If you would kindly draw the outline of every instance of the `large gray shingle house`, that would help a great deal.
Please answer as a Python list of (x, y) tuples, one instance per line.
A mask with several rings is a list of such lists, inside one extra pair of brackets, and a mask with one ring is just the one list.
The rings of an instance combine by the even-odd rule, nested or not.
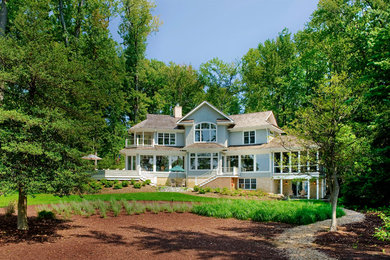
[[(151, 114), (147, 115), (147, 119), (129, 129), (130, 138), (126, 140), (126, 147), (120, 151), (126, 157), (126, 166), (124, 170), (108, 171), (99, 171), (99, 177), (110, 179), (150, 179), (155, 185), (169, 185), (173, 184), (185, 185), (189, 187), (197, 186), (237, 188), (251, 190), (260, 189), (266, 192), (295, 196), (301, 196), (318, 199), (324, 197), (325, 191), (324, 180), (319, 172), (318, 153), (304, 151), (293, 138), (280, 138), (285, 133), (278, 127), (276, 119), (272, 111), (261, 112), (233, 115), (227, 115), (220, 111), (208, 102), (204, 101), (183, 117), (181, 106), (174, 107), (174, 116)], [(170, 169), (178, 165), (184, 169), (183, 173), (172, 172)]]

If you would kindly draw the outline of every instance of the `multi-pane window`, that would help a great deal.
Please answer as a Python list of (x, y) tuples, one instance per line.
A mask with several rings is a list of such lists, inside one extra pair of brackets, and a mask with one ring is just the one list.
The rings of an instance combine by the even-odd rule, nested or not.
[(192, 170), (209, 170), (218, 168), (218, 153), (191, 153), (190, 156), (190, 166)]
[(216, 142), (216, 125), (211, 123), (200, 123), (195, 126), (195, 142)]
[(274, 173), (294, 173), (303, 172), (301, 173), (308, 172), (318, 172), (319, 168), (318, 167), (318, 157), (316, 151), (312, 151), (308, 152), (280, 152), (274, 153)]
[(175, 145), (176, 141), (175, 134), (173, 133), (158, 133), (158, 144), (161, 145)]
[(244, 144), (254, 144), (255, 142), (255, 131), (244, 131)]
[(256, 179), (239, 179), (238, 187), (241, 189), (251, 190), (255, 190), (256, 188)]
[(169, 157), (167, 156), (156, 156), (156, 171), (168, 171), (169, 169)]
[(141, 155), (140, 158), (140, 165), (142, 170), (145, 171), (153, 171), (153, 156), (147, 155)]
[(254, 155), (242, 155), (241, 158), (241, 171), (243, 172), (254, 171)]

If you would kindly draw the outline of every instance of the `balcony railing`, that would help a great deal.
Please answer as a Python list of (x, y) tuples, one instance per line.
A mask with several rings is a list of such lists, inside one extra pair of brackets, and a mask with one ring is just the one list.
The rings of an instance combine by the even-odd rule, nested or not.
[(135, 140), (131, 138), (132, 139), (126, 139), (126, 147), (137, 147), (139, 146), (144, 147), (153, 146), (153, 138), (136, 138)]

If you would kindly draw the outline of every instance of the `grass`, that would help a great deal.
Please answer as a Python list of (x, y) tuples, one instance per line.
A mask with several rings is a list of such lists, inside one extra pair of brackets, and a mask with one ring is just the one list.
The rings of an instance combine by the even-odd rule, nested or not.
[(51, 214), (53, 217), (58, 216), (65, 219), (69, 219), (73, 215), (88, 217), (92, 215), (98, 215), (105, 219), (110, 211), (114, 217), (118, 217), (124, 211), (127, 215), (140, 214), (147, 212), (151, 212), (155, 214), (162, 212), (167, 212), (169, 213), (176, 212), (180, 213), (185, 212), (190, 212), (193, 206), (186, 203), (155, 203), (157, 202), (149, 203), (138, 202), (136, 201), (116, 200), (112, 199), (111, 201), (107, 202), (101, 200), (91, 201), (84, 200), (81, 202), (72, 202), (67, 204), (55, 205), (56, 204), (48, 205), (38, 205), (38, 214), (44, 213), (45, 214)]
[[(193, 205), (192, 212), (199, 215), (221, 218), (234, 218), (244, 220), (251, 220), (261, 222), (281, 222), (291, 224), (296, 224), (300, 225), (313, 223), (319, 221), (331, 218), (331, 208), (330, 204), (318, 201), (319, 202), (307, 201), (264, 201), (242, 200), (220, 200), (208, 203), (204, 203), (197, 205)], [(337, 214), (338, 217), (345, 215), (344, 211), (338, 207)]]
[[(28, 205), (56, 204), (61, 203), (80, 202), (84, 200), (92, 201), (97, 200), (109, 201), (113, 199), (116, 200), (132, 200), (155, 201), (178, 201), (201, 202), (208, 202), (213, 201), (218, 199), (213, 198), (201, 197), (187, 194), (171, 192), (140, 192), (138, 193), (131, 193), (109, 194), (92, 194), (84, 195), (81, 197), (78, 195), (73, 195), (61, 197), (56, 196), (49, 194), (39, 194), (32, 196), (28, 196)], [(0, 207), (4, 207), (8, 205), (10, 201), (17, 201), (17, 193), (9, 196), (0, 196)]]

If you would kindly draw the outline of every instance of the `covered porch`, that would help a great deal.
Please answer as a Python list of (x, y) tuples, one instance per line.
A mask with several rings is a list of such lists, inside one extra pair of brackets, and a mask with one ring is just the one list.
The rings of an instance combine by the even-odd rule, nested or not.
[(274, 187), (275, 193), (280, 194), (286, 197), (294, 198), (319, 199), (323, 199), (326, 195), (326, 180), (321, 176), (300, 175), (302, 176), (276, 176), (272, 179), (274, 179)]

